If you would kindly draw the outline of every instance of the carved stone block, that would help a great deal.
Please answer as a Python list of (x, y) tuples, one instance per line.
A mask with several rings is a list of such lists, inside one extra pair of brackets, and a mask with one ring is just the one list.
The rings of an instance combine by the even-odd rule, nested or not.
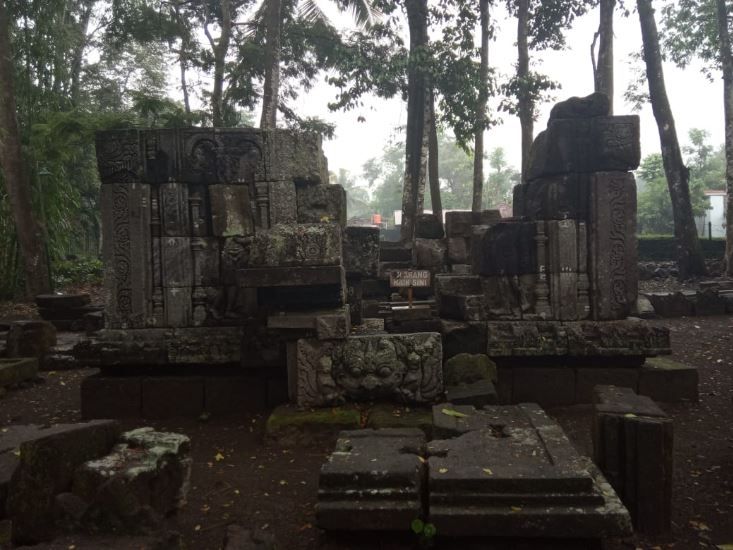
[(105, 260), (105, 280), (104, 285), (106, 296), (105, 318), (108, 328), (141, 328), (151, 323), (151, 290), (152, 281), (150, 256), (151, 246), (151, 194), (149, 185), (137, 183), (104, 185), (101, 190), (100, 200), (102, 213), (103, 247), (103, 256)]
[(299, 340), (297, 352), (298, 383), (297, 394), (298, 405), (302, 407), (329, 406), (347, 401), (367, 401), (384, 400), (400, 403), (430, 403), (439, 398), (443, 392), (441, 337), (436, 333), (353, 336), (342, 342), (335, 341)]
[(470, 241), (468, 238), (460, 237), (447, 238), (448, 262), (451, 264), (467, 264), (470, 260)]
[(604, 171), (627, 171), (636, 169), (640, 163), (639, 116), (618, 116), (616, 117), (596, 117), (585, 119), (558, 119), (550, 121), (547, 129), (538, 135), (532, 147), (528, 177), (529, 181), (546, 176), (567, 173), (586, 173)]
[(299, 224), (314, 223), (338, 223), (342, 228), (346, 226), (347, 215), (346, 196), (345, 190), (339, 185), (335, 184), (321, 185), (303, 184), (297, 186), (297, 220)]
[(213, 235), (219, 237), (242, 236), (254, 234), (254, 223), (248, 187), (243, 185), (226, 185), (220, 184), (208, 186), (211, 209), (211, 222)]
[(179, 145), (181, 149), (181, 160), (178, 169), (178, 180), (190, 183), (204, 183), (208, 184), (221, 183), (227, 184), (252, 182), (264, 177), (265, 171), (263, 155), (264, 142), (262, 132), (251, 129), (232, 129), (194, 128), (180, 130)]
[(187, 184), (175, 183), (165, 183), (158, 186), (160, 216), (162, 231), (162, 236), (171, 237), (187, 237), (192, 235), (189, 213), (189, 190)]
[(478, 244), (472, 248), (472, 254), (479, 256), (473, 260), (481, 276), (511, 276), (529, 273), (536, 273), (538, 268), (537, 260), (536, 227), (533, 222), (503, 222), (491, 226), (480, 236), (474, 237)]
[(192, 315), (193, 311), (192, 302), (192, 288), (188, 287), (172, 287), (164, 289), (165, 321), (167, 327), (178, 328), (192, 326)]
[(329, 180), (327, 162), (322, 150), (321, 137), (314, 133), (285, 130), (273, 130), (262, 133), (266, 139), (265, 158), (265, 170), (268, 181), (291, 181), (299, 183), (327, 184)]
[(593, 174), (591, 178), (591, 191), (590, 220), (588, 224), (590, 295), (592, 319), (599, 320), (622, 319), (630, 315), (638, 293), (638, 278), (636, 226), (636, 189), (634, 176), (627, 173), (612, 172)]
[(335, 310), (298, 312), (279, 312), (268, 316), (267, 323), (268, 329), (308, 331), (315, 335), (320, 340), (344, 339), (348, 337), (350, 329), (350, 317), (348, 308), (340, 308)]
[(278, 225), (268, 230), (264, 230), (251, 237), (234, 237), (225, 239), (222, 262), (226, 269), (256, 268), (261, 267), (316, 266), (342, 265), (342, 239), (340, 226), (333, 224), (298, 224), (296, 225)]
[(343, 244), (343, 262), (348, 274), (359, 275), (363, 277), (378, 277), (380, 253), (379, 242), (379, 229), (375, 227), (368, 227), (350, 226), (345, 229)]
[(554, 319), (561, 320), (576, 320), (578, 316), (578, 246), (577, 223), (573, 220), (547, 221), (547, 239), (548, 265), (550, 293), (550, 302)]
[(347, 288), (346, 292), (348, 305), (350, 310), (351, 321), (353, 325), (358, 325), (362, 324), (363, 316), (363, 290), (362, 277), (358, 276), (352, 276), (347, 278)]
[(297, 223), (297, 198), (295, 184), (291, 181), (269, 182), (269, 221), (271, 227), (280, 224), (292, 224)]
[(97, 163), (102, 184), (113, 183), (131, 183), (143, 181), (143, 160), (138, 130), (117, 130), (98, 133), (96, 137)]
[(193, 257), (191, 247), (191, 238), (187, 237), (165, 237), (161, 239), (161, 252), (162, 286), (167, 288), (174, 287), (189, 287), (193, 286)]
[(413, 253), (413, 263), (415, 267), (431, 269), (440, 271), (446, 263), (447, 257), (447, 251), (446, 244), (444, 239), (422, 239), (416, 238), (414, 242)]

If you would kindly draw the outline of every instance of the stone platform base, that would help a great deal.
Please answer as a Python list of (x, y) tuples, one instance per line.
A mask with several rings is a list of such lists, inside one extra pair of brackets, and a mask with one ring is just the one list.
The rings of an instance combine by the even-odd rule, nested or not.
[(205, 413), (216, 416), (260, 411), (272, 408), (287, 401), (287, 382), (284, 369), (242, 369), (233, 367), (228, 371), (222, 369), (218, 372), (186, 371), (176, 370), (176, 374), (146, 373), (126, 370), (124, 374), (105, 372), (85, 378), (81, 386), (81, 409), (83, 418), (147, 418), (156, 419), (178, 417), (196, 418)]
[(584, 366), (561, 366), (499, 367), (498, 372), (498, 380), (497, 389), (500, 403), (511, 404), (530, 402), (538, 403), (544, 407), (561, 406), (577, 404), (588, 404), (593, 402), (593, 388), (597, 385), (611, 385), (630, 388), (639, 393), (660, 402), (698, 401), (698, 373), (696, 368), (678, 363), (666, 358), (650, 358), (640, 367), (621, 367), (595, 366), (591, 360)]

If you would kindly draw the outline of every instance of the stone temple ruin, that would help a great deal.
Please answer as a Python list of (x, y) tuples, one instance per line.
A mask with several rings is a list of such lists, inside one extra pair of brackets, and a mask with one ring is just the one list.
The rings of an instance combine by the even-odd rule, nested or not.
[[(84, 417), (136, 416), (153, 417), (262, 410), (288, 402), (300, 409), (378, 402), (433, 406), (434, 442), (415, 430), (344, 432), (321, 477), (319, 520), (324, 528), (403, 528), (406, 517), (431, 516), (447, 534), (519, 534), (523, 522), (538, 522), (530, 537), (576, 528), (582, 537), (628, 532), (630, 518), (601, 474), (575, 453), (562, 431), (537, 405), (511, 405), (531, 401), (544, 405), (590, 402), (595, 384), (616, 384), (639, 389), (654, 373), (645, 358), (670, 353), (669, 333), (631, 317), (637, 296), (635, 170), (640, 160), (638, 117), (608, 115), (608, 104), (601, 95), (559, 104), (534, 144), (528, 180), (514, 189), (514, 218), (502, 219), (497, 212), (449, 212), (444, 230), (424, 215), (414, 243), (381, 243), (377, 227), (347, 227), (345, 190), (328, 182), (327, 166), (318, 137), (285, 130), (223, 129), (129, 130), (100, 133), (97, 148), (102, 190), (106, 298), (105, 329), (77, 347), (76, 354), (102, 369), (81, 386)], [(497, 393), (490, 380), (480, 380), (479, 393), (446, 404), (445, 364), (461, 352), (482, 353), (498, 365)], [(406, 267), (429, 268), (434, 284), (420, 295), (414, 310), (390, 295), (389, 272)], [(365, 455), (377, 450), (390, 478), (371, 479)], [(532, 449), (531, 456), (512, 466), (506, 461), (520, 449)], [(524, 513), (505, 515), (505, 506), (518, 506)], [(370, 512), (345, 520), (356, 509)], [(446, 428), (445, 410), (456, 424)]]

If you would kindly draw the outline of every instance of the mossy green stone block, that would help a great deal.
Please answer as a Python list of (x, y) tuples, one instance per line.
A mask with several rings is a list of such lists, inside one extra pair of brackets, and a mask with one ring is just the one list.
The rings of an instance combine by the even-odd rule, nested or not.
[(38, 358), (12, 358), (10, 359), (0, 359), (0, 387), (10, 386), (36, 377), (38, 372)]
[(375, 429), (390, 428), (416, 428), (420, 429), (428, 435), (432, 433), (432, 408), (409, 408), (388, 404), (377, 404), (368, 411), (367, 422), (367, 427)]
[(266, 433), (271, 436), (276, 436), (280, 433), (294, 429), (311, 432), (336, 432), (346, 429), (358, 429), (361, 425), (361, 412), (358, 408), (345, 406), (330, 408), (301, 410), (291, 405), (282, 405), (273, 410), (266, 424)]
[(479, 354), (460, 353), (447, 360), (444, 365), (444, 381), (447, 386), (454, 386), (462, 384), (469, 384), (483, 380), (488, 380), (493, 382), (497, 382), (497, 368), (495, 364), (487, 355)]

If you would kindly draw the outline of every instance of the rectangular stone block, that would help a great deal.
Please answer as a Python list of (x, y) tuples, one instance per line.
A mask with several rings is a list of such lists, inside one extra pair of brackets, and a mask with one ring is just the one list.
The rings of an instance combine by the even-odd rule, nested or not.
[(485, 315), (487, 319), (514, 319), (518, 320), (522, 318), (522, 294), (519, 282), (519, 276), (489, 276), (481, 278), (483, 302)]
[(143, 155), (138, 130), (129, 129), (100, 132), (96, 133), (96, 141), (97, 161), (101, 182), (107, 184), (143, 182)]
[(164, 341), (168, 364), (216, 364), (239, 363), (241, 359), (241, 349), (244, 330), (242, 326), (213, 327), (177, 328)]
[(589, 203), (591, 188), (590, 180), (592, 175), (584, 173), (568, 173), (542, 177), (521, 185), (516, 192), (521, 194), (523, 205), (522, 215), (533, 220), (556, 220), (571, 219), (587, 221), (589, 216)]
[(178, 130), (178, 146), (180, 150), (180, 159), (178, 163), (176, 181), (191, 183), (212, 184), (220, 183), (224, 184), (247, 183), (264, 180), (266, 176), (265, 156), (267, 147), (264, 132), (254, 129), (191, 128)]
[(105, 319), (108, 328), (141, 328), (151, 323), (151, 297), (152, 289), (151, 256), (152, 239), (151, 234), (151, 206), (150, 185), (135, 183), (114, 183), (101, 187), (100, 198), (103, 238), (103, 255), (105, 267), (104, 283), (105, 301)]
[(536, 225), (532, 222), (502, 222), (489, 227), (477, 241), (479, 243), (477, 247), (472, 248), (472, 254), (478, 254), (478, 258), (474, 258), (474, 268), (479, 275), (486, 276), (510, 276), (537, 272), (538, 267), (537, 258), (537, 248), (535, 240), (536, 232)]
[(307, 267), (296, 268), (272, 267), (240, 269), (237, 274), (239, 286), (247, 288), (278, 287), (297, 287), (327, 285), (337, 285), (342, 287), (346, 286), (345, 272), (342, 266), (335, 266)]
[(470, 260), (470, 239), (462, 237), (447, 238), (448, 262), (452, 264), (467, 264)]
[(0, 387), (5, 387), (14, 385), (24, 381), (33, 379), (37, 376), (39, 364), (39, 360), (34, 357), (25, 357), (23, 358), (0, 358)]
[(193, 289), (190, 287), (173, 287), (164, 289), (164, 298), (165, 326), (175, 328), (193, 326), (193, 314), (192, 295)]
[(576, 383), (575, 370), (568, 367), (515, 367), (513, 371), (513, 380), (512, 399), (514, 403), (537, 403), (544, 407), (571, 405), (576, 403)]
[(296, 183), (328, 184), (329, 178), (327, 161), (323, 153), (321, 137), (317, 133), (286, 130), (269, 130), (262, 133), (265, 138), (266, 145), (263, 151), (267, 181), (292, 181)]
[(569, 173), (583, 173), (617, 171), (622, 172), (634, 170), (639, 166), (641, 156), (639, 136), (639, 116), (617, 116), (615, 117), (595, 117), (583, 119), (556, 119), (549, 122), (547, 130), (540, 133), (533, 143), (528, 174), (528, 181), (547, 176)]
[(281, 312), (268, 316), (267, 325), (269, 329), (286, 330), (309, 331), (316, 335), (319, 340), (344, 339), (348, 337), (351, 325), (348, 307), (334, 310), (299, 312)]
[(598, 403), (594, 408), (593, 431), (594, 461), (603, 471), (629, 511), (636, 530), (649, 535), (658, 535), (669, 531), (671, 527), (671, 515), (673, 468), (673, 422), (648, 397), (638, 396), (631, 390), (609, 386), (600, 386), (595, 389)]
[(363, 277), (378, 277), (380, 255), (379, 240), (379, 229), (375, 227), (369, 227), (349, 226), (344, 230), (343, 249), (343, 261), (347, 274), (359, 275)]
[(313, 266), (342, 266), (342, 238), (340, 226), (330, 223), (314, 224), (278, 225), (271, 229), (261, 231), (251, 238), (226, 238), (224, 243), (222, 262), (223, 269), (235, 271), (242, 268), (275, 268)]
[(297, 367), (298, 373), (297, 402), (300, 407), (328, 406), (345, 401), (374, 401), (385, 400), (402, 403), (430, 403), (441, 395), (443, 390), (441, 337), (438, 333), (372, 335), (354, 336), (342, 341), (298, 340)]
[(319, 527), (326, 530), (383, 531), (404, 531), (404, 527), (423, 515), (423, 508), (425, 463), (423, 458), (425, 443), (425, 434), (419, 429), (384, 428), (377, 430), (357, 430), (340, 432), (334, 451), (322, 468), (319, 476), (318, 501), (316, 508), (316, 520)]
[(192, 235), (192, 230), (189, 213), (189, 190), (187, 184), (177, 183), (164, 183), (159, 185), (158, 190), (158, 200), (162, 232), (162, 237), (188, 237)]
[(231, 375), (224, 375), (220, 376), (207, 376), (204, 380), (204, 410), (213, 415), (237, 414), (262, 411), (266, 409), (267, 387), (265, 377), (257, 376)]
[(636, 391), (638, 386), (639, 372), (639, 368), (607, 367), (599, 367), (590, 366), (576, 368), (576, 403), (591, 403), (594, 399), (594, 388), (599, 385), (612, 385), (617, 387), (626, 388)]
[(632, 174), (615, 172), (616, 173), (599, 173), (591, 175), (591, 194), (590, 219), (588, 224), (590, 296), (592, 318), (596, 320), (622, 319), (629, 316), (638, 294), (638, 261), (636, 230), (636, 218), (633, 214), (636, 210), (636, 185)]
[(411, 248), (407, 247), (403, 243), (382, 241), (380, 244), (380, 262), (410, 262), (412, 259), (412, 255)]
[(444, 360), (461, 353), (485, 354), (487, 349), (487, 336), (486, 323), (478, 322), (461, 322), (444, 319), (440, 319)]
[(142, 413), (142, 379), (137, 376), (115, 376), (93, 375), (85, 378), (81, 384), (81, 417), (86, 420), (112, 418), (116, 419), (125, 418), (140, 418)]
[(297, 223), (297, 198), (295, 184), (291, 181), (268, 182), (269, 200), (269, 221), (271, 227), (281, 224), (293, 224)]
[(162, 419), (178, 417), (196, 418), (204, 412), (204, 378), (192, 376), (158, 376), (142, 378), (142, 417), (150, 419)]
[(220, 271), (220, 244), (218, 239), (214, 238), (193, 238), (191, 242), (191, 246), (193, 254), (193, 260), (195, 265), (194, 280), (194, 286), (205, 287), (217, 287), (222, 283)]
[(213, 235), (217, 237), (245, 236), (254, 234), (254, 225), (253, 214), (249, 191), (249, 187), (245, 185), (231, 185), (220, 184), (208, 186), (209, 197), (211, 209), (211, 222)]
[(441, 239), (415, 239), (413, 251), (413, 263), (415, 267), (440, 271), (446, 265), (447, 257), (447, 252), (445, 240)]
[(161, 258), (162, 286), (165, 288), (180, 287), (189, 287), (193, 286), (193, 256), (190, 237), (163, 237), (160, 242), (161, 250)]
[(439, 314), (441, 318), (453, 319), (463, 321), (481, 321), (485, 319), (483, 304), (483, 295), (449, 295), (443, 294), (440, 299)]
[(680, 363), (667, 358), (656, 357), (648, 359), (639, 371), (639, 393), (650, 397), (656, 401), (667, 402), (677, 402), (687, 400), (697, 402), (699, 397), (698, 392), (698, 382), (699, 378), (697, 368)]
[[(632, 533), (628, 514), (602, 476), (587, 459), (578, 455), (560, 427), (535, 404), (527, 404), (510, 407), (489, 406), (479, 411), (471, 407), (446, 404), (434, 407), (435, 430), (452, 438), (434, 440), (428, 444), (428, 471), (430, 520), (443, 536), (492, 536), (553, 538), (599, 538)], [(446, 406), (466, 416), (457, 418), (443, 413)]]
[(334, 223), (346, 228), (347, 213), (346, 194), (344, 188), (337, 184), (305, 184), (296, 186), (297, 200), (297, 220), (299, 224)]
[(352, 325), (359, 325), (362, 323), (363, 315), (363, 290), (361, 277), (348, 277), (347, 280), (346, 297), (349, 308)]

